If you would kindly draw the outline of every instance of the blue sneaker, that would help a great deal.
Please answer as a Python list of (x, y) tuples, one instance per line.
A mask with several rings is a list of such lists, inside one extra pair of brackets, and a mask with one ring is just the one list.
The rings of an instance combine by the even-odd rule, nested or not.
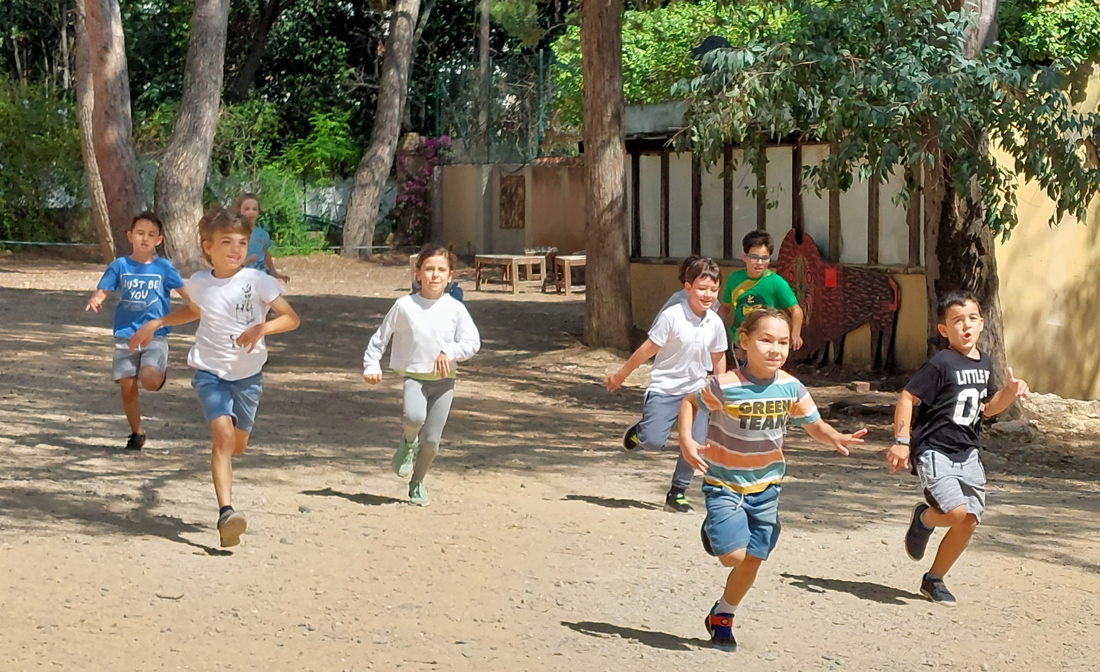
[(410, 443), (402, 435), (399, 447), (393, 456), (392, 465), (393, 471), (400, 477), (404, 478), (410, 475), (414, 467), (415, 461), (419, 446), (418, 439)]
[(717, 601), (705, 621), (706, 628), (711, 637), (711, 645), (721, 650), (732, 652), (736, 651), (737, 645), (733, 632), (734, 615), (727, 613), (715, 613), (719, 603)]

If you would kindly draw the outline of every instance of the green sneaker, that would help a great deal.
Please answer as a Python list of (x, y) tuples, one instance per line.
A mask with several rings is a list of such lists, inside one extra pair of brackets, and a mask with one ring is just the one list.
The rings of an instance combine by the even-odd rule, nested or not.
[(413, 469), (419, 446), (418, 439), (411, 444), (402, 436), (399, 447), (395, 453), (392, 462), (393, 471), (400, 477), (404, 478), (410, 475)]
[(430, 500), (425, 487), (422, 481), (410, 481), (409, 494), (410, 503), (414, 505), (424, 507), (430, 505)]

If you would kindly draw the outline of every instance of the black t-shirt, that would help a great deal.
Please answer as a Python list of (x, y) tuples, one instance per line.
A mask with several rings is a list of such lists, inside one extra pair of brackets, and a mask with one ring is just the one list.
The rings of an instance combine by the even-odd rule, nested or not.
[(962, 459), (973, 448), (978, 447), (978, 437), (985, 402), (998, 390), (993, 378), (992, 363), (988, 355), (981, 353), (979, 359), (971, 359), (950, 348), (939, 352), (926, 362), (904, 388), (920, 400), (913, 422), (912, 441), (912, 459), (927, 450), (934, 450), (953, 458)]

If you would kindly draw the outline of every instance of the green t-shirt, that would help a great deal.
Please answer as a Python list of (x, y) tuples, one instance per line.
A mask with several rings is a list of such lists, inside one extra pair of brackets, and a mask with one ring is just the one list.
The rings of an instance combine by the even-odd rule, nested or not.
[(770, 307), (783, 310), (791, 308), (797, 304), (797, 298), (789, 285), (783, 277), (771, 270), (766, 270), (761, 277), (754, 280), (749, 278), (745, 269), (732, 272), (728, 277), (721, 296), (721, 302), (733, 306), (733, 321), (730, 331), (733, 335), (749, 313), (759, 307)]

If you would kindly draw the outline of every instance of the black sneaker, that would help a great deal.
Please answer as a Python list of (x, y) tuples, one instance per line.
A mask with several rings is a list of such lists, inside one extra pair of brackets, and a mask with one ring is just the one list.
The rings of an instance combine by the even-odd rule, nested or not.
[(933, 529), (926, 526), (921, 521), (921, 515), (931, 507), (923, 503), (918, 503), (913, 510), (910, 523), (906, 532), (904, 543), (907, 555), (914, 561), (920, 561), (924, 556)]
[(942, 578), (930, 578), (929, 574), (925, 574), (922, 579), (920, 590), (921, 594), (930, 599), (932, 602), (946, 606), (954, 607), (957, 603), (955, 598), (946, 587)]
[(713, 557), (717, 557), (712, 547), (709, 537), (706, 533), (705, 521), (700, 530), (701, 539), (704, 550), (707, 554)]
[(233, 510), (228, 510), (219, 517), (217, 525), (220, 536), (220, 545), (223, 547), (231, 547), (239, 544), (241, 535), (247, 530), (247, 522), (243, 513)]
[(640, 421), (635, 423), (624, 432), (622, 442), (623, 448), (628, 451), (634, 451), (640, 445), (639, 432)]
[(146, 443), (146, 435), (144, 434), (131, 433), (124, 450), (135, 451), (140, 451)]
[(689, 505), (685, 492), (675, 489), (670, 489), (666, 496), (665, 505), (665, 509), (671, 512), (678, 513), (693, 513), (694, 509)]

